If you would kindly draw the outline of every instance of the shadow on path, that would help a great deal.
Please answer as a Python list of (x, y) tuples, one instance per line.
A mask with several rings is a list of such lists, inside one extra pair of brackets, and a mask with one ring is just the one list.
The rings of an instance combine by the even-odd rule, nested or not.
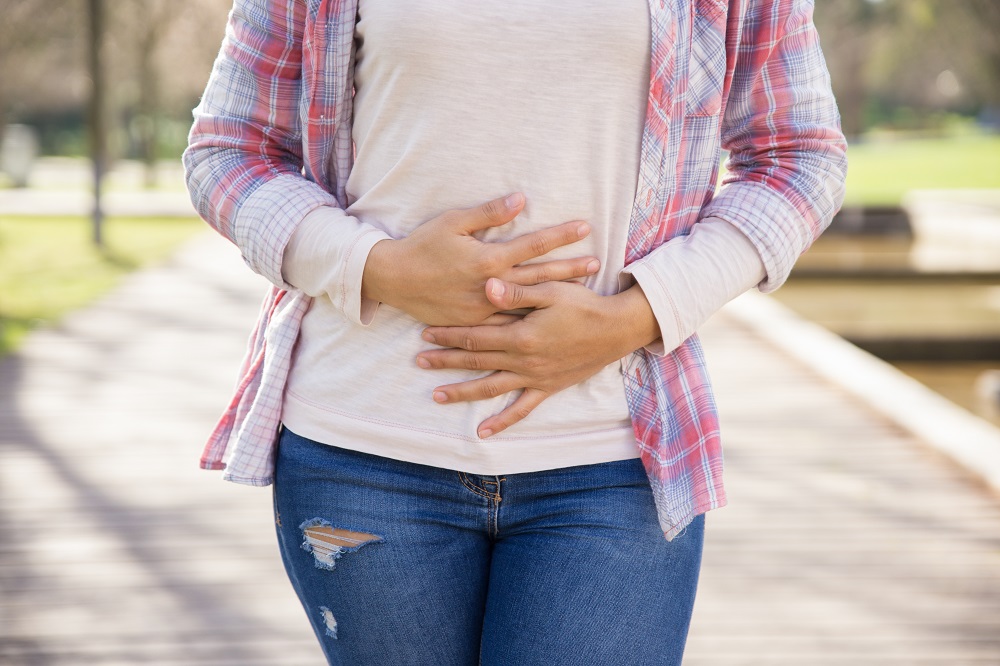
[[(281, 572), (269, 514), (269, 491), (257, 490), (248, 505), (246, 493), (196, 468), (200, 445), (225, 402), (263, 286), (218, 248), (219, 239), (199, 237), (169, 264), (134, 276), (95, 306), (69, 316), (58, 326), (33, 333), (21, 351), (0, 360), (0, 662), (6, 664), (159, 663), (270, 663), (266, 645), (312, 638), (302, 617), (291, 617), (293, 596)], [(275, 592), (281, 597), (276, 613), (261, 612)], [(303, 632), (285, 631), (291, 622), (301, 623)]]

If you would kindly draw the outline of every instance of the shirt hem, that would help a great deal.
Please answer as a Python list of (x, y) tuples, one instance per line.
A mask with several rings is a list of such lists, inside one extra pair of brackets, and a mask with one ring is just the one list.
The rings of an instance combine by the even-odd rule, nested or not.
[(289, 429), (306, 438), (325, 444), (409, 462), (476, 474), (513, 474), (638, 458), (640, 453), (631, 423), (621, 427), (545, 436), (510, 438), (495, 437), (483, 440), (478, 438), (414, 428), (377, 419), (363, 419), (343, 414), (329, 408), (312, 405), (290, 391), (286, 391), (281, 420)]

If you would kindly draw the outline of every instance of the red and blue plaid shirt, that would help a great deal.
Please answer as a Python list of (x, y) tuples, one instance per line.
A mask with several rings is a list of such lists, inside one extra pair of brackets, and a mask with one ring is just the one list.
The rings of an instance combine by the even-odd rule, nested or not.
[[(646, 255), (708, 215), (727, 220), (747, 235), (760, 253), (768, 274), (759, 290), (773, 291), (786, 279), (794, 262), (826, 227), (842, 201), (847, 151), (812, 17), (812, 0), (650, 0), (651, 30), (650, 82), (638, 183), (629, 225), (626, 264)], [(351, 131), (354, 56), (353, 35), (358, 0), (235, 0), (222, 48), (196, 115), (184, 159), (189, 189), (200, 216), (240, 248), (247, 265), (273, 282), (250, 340), (235, 395), (211, 436), (200, 463), (207, 469), (225, 469), (225, 479), (254, 486), (271, 484), (283, 393), (300, 324), (311, 299), (282, 280), (282, 253), (297, 224), (317, 206), (346, 206), (345, 184), (353, 162)], [(677, 535), (696, 515), (726, 505), (718, 416), (700, 343), (694, 335), (664, 357), (638, 349), (626, 362), (625, 389), (638, 447), (653, 491), (660, 522), (667, 540)], [(722, 186), (716, 187), (722, 149), (729, 152)]]

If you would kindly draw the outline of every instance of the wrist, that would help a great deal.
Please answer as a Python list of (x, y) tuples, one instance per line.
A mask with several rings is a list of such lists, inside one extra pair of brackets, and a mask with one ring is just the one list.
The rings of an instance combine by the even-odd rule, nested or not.
[(396, 292), (396, 277), (400, 268), (400, 259), (397, 254), (399, 240), (384, 239), (374, 244), (368, 254), (363, 271), (361, 290), (361, 297), (392, 305), (394, 300), (393, 296)]
[(611, 309), (618, 323), (617, 328), (619, 334), (620, 348), (623, 356), (650, 345), (660, 339), (661, 335), (658, 323), (651, 306), (642, 289), (637, 283), (628, 289), (610, 297), (614, 301), (614, 305)]

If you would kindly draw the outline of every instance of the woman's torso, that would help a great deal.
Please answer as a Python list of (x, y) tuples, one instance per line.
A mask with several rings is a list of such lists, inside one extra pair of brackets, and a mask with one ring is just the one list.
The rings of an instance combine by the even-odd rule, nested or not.
[[(586, 240), (552, 253), (545, 258), (597, 255), (603, 269), (586, 284), (602, 295), (619, 291), (618, 273), (623, 266), (629, 216), (634, 198), (649, 75), (649, 11), (645, 0), (571, 2), (462, 3), (455, 0), (422, 0), (410, 3), (360, 0), (357, 37), (353, 136), (358, 154), (347, 184), (348, 212), (398, 238), (449, 208), (468, 207), (512, 191), (525, 192), (526, 208), (513, 223), (485, 234), (484, 240), (502, 240), (572, 219), (587, 219), (593, 230)], [(474, 377), (467, 371), (425, 371), (415, 367), (415, 354), (429, 346), (419, 338), (423, 325), (398, 310), (382, 305), (370, 327), (348, 324), (326, 299), (316, 299), (304, 321), (285, 398), (284, 420), (293, 430), (313, 439), (391, 457), (480, 473), (512, 473), (637, 456), (618, 363), (607, 367), (591, 379), (551, 397), (522, 422), (486, 442), (476, 438), (476, 425), (508, 404), (512, 396), (455, 405), (437, 405), (430, 398), (433, 387)]]

